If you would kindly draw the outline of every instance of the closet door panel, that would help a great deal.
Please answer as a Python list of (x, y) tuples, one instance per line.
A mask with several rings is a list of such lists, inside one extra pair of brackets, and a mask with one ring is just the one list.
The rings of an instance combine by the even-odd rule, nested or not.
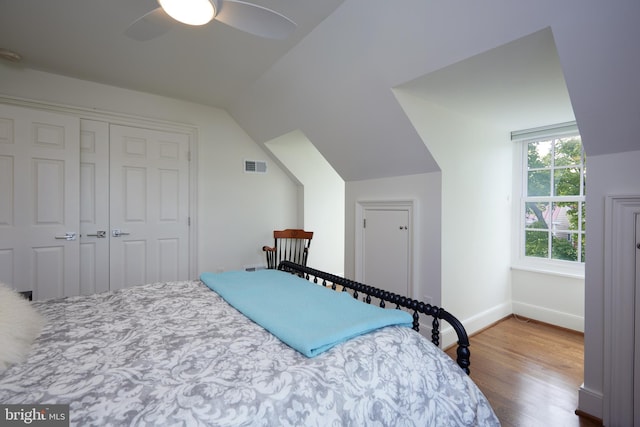
[(0, 161), (1, 167), (0, 199), (2, 206), (0, 210), (0, 280), (21, 291), (33, 291), (33, 299), (45, 299), (79, 294), (79, 163), (79, 119), (67, 115), (1, 104), (0, 109)]
[(111, 290), (142, 283), (183, 280), (188, 279), (189, 257), (189, 136), (184, 134), (115, 125), (110, 125), (110, 164), (111, 274)]
[(81, 232), (80, 255), (80, 281), (82, 294), (90, 294), (108, 291), (109, 287), (109, 140), (109, 125), (105, 122), (89, 120), (82, 120), (80, 138), (80, 224)]

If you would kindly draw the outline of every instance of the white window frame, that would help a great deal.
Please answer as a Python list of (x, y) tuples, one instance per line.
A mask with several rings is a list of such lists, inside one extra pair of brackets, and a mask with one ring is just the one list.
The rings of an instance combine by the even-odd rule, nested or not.
[[(575, 135), (580, 135), (575, 121), (521, 131), (512, 132), (511, 140), (519, 146), (514, 149), (514, 169), (513, 208), (512, 231), (513, 238), (512, 255), (512, 268), (516, 269), (563, 276), (577, 278), (584, 278), (585, 263), (583, 262), (549, 259), (525, 256), (525, 202), (527, 163), (527, 144), (531, 142)], [(580, 201), (585, 202), (583, 194)], [(577, 197), (571, 196), (571, 202)], [(549, 197), (544, 197), (540, 199), (549, 199)]]

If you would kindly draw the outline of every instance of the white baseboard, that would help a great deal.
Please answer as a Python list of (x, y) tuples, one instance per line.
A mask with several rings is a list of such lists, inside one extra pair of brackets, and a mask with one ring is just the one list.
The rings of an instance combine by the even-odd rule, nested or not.
[(584, 384), (579, 388), (579, 393), (578, 410), (579, 410), (587, 414), (602, 420), (603, 418), (603, 397), (602, 393), (595, 392), (591, 390), (584, 388)]
[[(458, 318), (463, 324), (469, 336), (512, 314), (519, 315), (543, 322), (573, 330), (584, 332), (584, 318), (579, 316), (552, 310), (546, 308), (518, 302), (514, 302), (501, 304), (483, 312), (465, 319)], [(445, 322), (443, 322), (441, 332), (441, 347), (446, 348), (457, 342), (457, 337), (454, 330)]]
[[(474, 333), (487, 327), (511, 314), (513, 312), (511, 303), (504, 303), (471, 317), (465, 319), (457, 318), (463, 323), (468, 335), (472, 335)], [(441, 347), (446, 348), (457, 343), (457, 336), (454, 329), (447, 323), (443, 321), (441, 332)], [(455, 316), (455, 312), (451, 314)]]
[(533, 305), (515, 301), (512, 301), (513, 313), (519, 315), (550, 324), (581, 332), (584, 332), (584, 317), (579, 316), (563, 312), (553, 310), (543, 307)]

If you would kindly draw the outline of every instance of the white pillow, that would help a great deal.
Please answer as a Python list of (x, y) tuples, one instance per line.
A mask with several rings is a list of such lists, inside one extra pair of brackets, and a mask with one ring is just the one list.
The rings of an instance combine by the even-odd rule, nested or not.
[(3, 283), (0, 283), (0, 372), (6, 369), (12, 364), (24, 362), (33, 342), (38, 336), (44, 323), (42, 316), (38, 313), (28, 300), (23, 297), (17, 292)]

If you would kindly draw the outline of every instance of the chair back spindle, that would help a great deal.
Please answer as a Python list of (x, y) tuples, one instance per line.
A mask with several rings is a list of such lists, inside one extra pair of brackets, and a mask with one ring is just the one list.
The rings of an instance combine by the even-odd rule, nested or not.
[(267, 268), (272, 269), (276, 269), (281, 261), (285, 260), (293, 262), (297, 264), (306, 266), (311, 240), (313, 236), (313, 232), (307, 231), (300, 229), (288, 229), (284, 230), (274, 230), (274, 247), (264, 246), (262, 248), (266, 255), (267, 263)]

